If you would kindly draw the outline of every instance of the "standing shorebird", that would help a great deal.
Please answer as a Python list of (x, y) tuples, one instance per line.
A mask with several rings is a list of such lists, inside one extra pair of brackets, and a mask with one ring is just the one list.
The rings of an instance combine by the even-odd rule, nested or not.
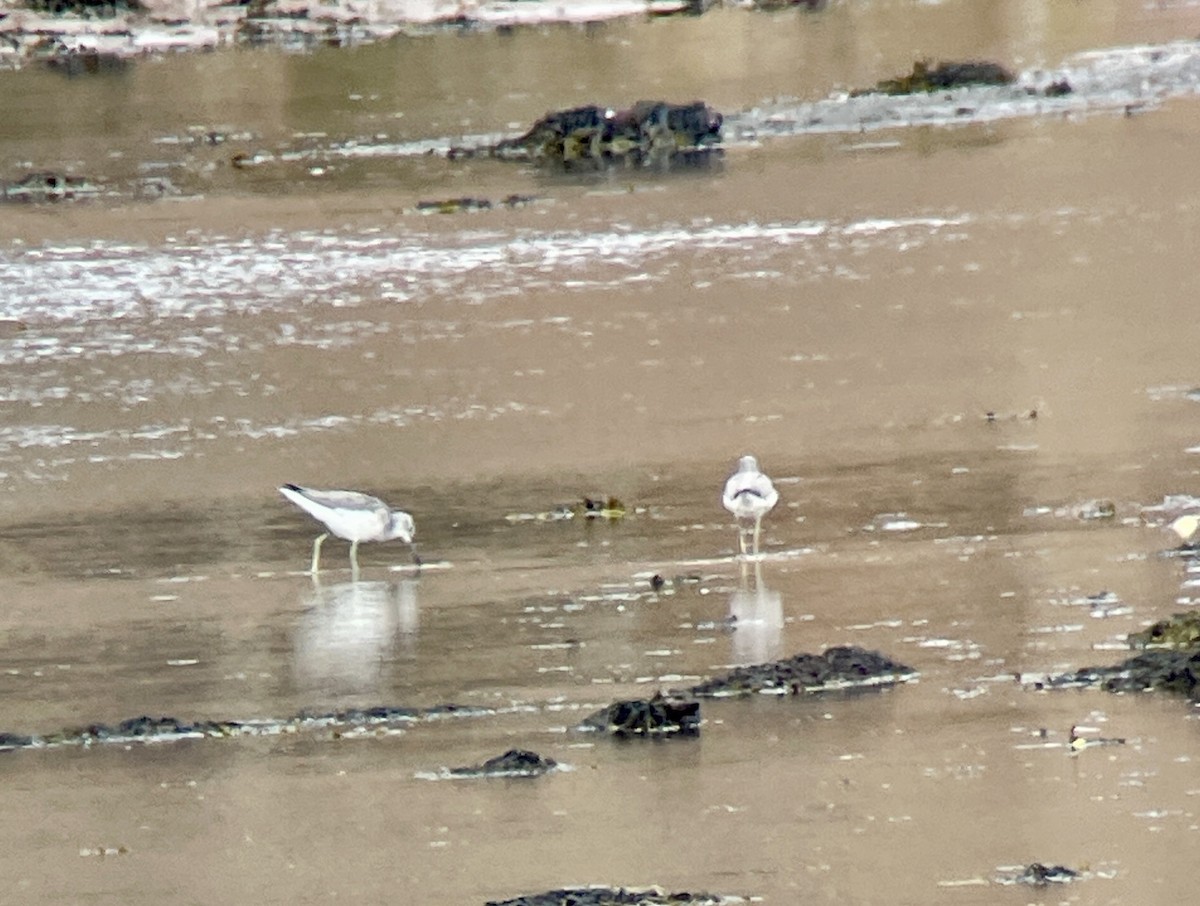
[(326, 526), (330, 530), (315, 538), (310, 572), (318, 574), (321, 544), (331, 533), (350, 542), (350, 559), (353, 573), (358, 574), (357, 548), (360, 541), (384, 541), (399, 539), (409, 544), (412, 551), (414, 563), (420, 566), (414, 543), (415, 524), (411, 515), (406, 512), (391, 509), (380, 499), (359, 492), (343, 490), (318, 490), (287, 484), (279, 488), (280, 493)]
[(759, 470), (758, 462), (754, 456), (747, 455), (740, 458), (737, 469), (726, 482), (722, 497), (723, 506), (738, 520), (738, 533), (740, 551), (743, 556), (747, 554), (746, 539), (747, 530), (742, 523), (750, 519), (754, 519), (753, 538), (753, 554), (758, 555), (762, 519), (777, 503), (779, 496), (770, 478)]

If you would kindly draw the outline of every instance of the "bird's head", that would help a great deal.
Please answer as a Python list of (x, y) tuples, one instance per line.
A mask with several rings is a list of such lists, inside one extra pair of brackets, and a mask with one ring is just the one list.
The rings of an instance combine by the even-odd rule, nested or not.
[(388, 526), (386, 530), (386, 537), (380, 540), (400, 539), (412, 545), (415, 534), (415, 524), (411, 515), (403, 511), (395, 510), (391, 512)]
[(744, 455), (739, 459), (738, 466), (738, 471), (743, 473), (748, 472), (755, 472), (759, 471), (759, 466), (756, 457), (752, 455)]

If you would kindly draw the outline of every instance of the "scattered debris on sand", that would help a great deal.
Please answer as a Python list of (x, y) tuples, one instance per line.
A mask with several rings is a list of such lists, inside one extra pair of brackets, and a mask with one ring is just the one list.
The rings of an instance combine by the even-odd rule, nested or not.
[(1078, 726), (1072, 726), (1069, 733), (1068, 742), (1068, 754), (1075, 754), (1088, 748), (1119, 745), (1124, 745), (1127, 741), (1123, 738), (1094, 736), (1080, 734)]
[(616, 521), (624, 518), (629, 513), (624, 503), (615, 496), (586, 496), (572, 504), (560, 504), (548, 510), (534, 513), (510, 513), (505, 516), (506, 521), (513, 523), (534, 521), (547, 522), (563, 521), (577, 518)]
[(485, 198), (465, 197), (435, 200), (425, 200), (418, 202), (415, 209), (418, 214), (448, 214), (467, 213), (504, 208), (510, 209), (524, 207), (539, 200), (538, 196), (515, 194), (511, 194), (495, 202)]
[(33, 203), (42, 202), (54, 202), (98, 197), (103, 191), (103, 187), (89, 178), (50, 171), (34, 171), (10, 181), (0, 181), (0, 201)]
[(1118, 508), (1114, 501), (1106, 499), (1091, 499), (1072, 504), (1056, 506), (1041, 505), (1028, 507), (1022, 512), (1024, 516), (1029, 517), (1052, 516), (1056, 518), (1067, 518), (1090, 522), (1115, 519), (1118, 514)]

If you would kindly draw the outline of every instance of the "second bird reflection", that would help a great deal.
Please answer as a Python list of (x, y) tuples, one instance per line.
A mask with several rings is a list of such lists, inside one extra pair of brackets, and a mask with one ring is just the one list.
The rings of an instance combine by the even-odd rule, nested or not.
[(737, 665), (748, 665), (768, 662), (779, 658), (784, 620), (781, 594), (768, 588), (762, 579), (762, 562), (757, 560), (753, 564), (753, 580), (750, 579), (750, 566), (743, 560), (739, 587), (729, 598), (729, 618), (734, 628), (732, 635), (732, 662)]
[(379, 695), (387, 691), (385, 673), (397, 654), (414, 647), (419, 627), (418, 580), (409, 578), (397, 581), (353, 581), (324, 586), (314, 582), (306, 609), (300, 616), (294, 639), (293, 668), (296, 683), (300, 689), (318, 689), (334, 695), (367, 694)]

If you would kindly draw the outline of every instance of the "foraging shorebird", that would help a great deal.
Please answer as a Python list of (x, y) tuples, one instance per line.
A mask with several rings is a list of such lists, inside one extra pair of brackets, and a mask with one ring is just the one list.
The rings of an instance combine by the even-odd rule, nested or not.
[(350, 542), (350, 559), (353, 573), (358, 574), (357, 548), (360, 541), (384, 541), (399, 539), (409, 544), (412, 552), (414, 563), (420, 566), (414, 543), (415, 524), (411, 514), (398, 510), (393, 510), (377, 498), (355, 491), (310, 489), (291, 484), (279, 487), (280, 493), (326, 526), (330, 530), (315, 538), (310, 572), (318, 574), (321, 544), (331, 533)]
[(738, 520), (739, 550), (744, 557), (747, 553), (745, 521), (753, 519), (753, 554), (758, 555), (762, 519), (777, 503), (779, 496), (770, 478), (761, 472), (755, 456), (747, 455), (740, 458), (737, 469), (726, 482), (722, 497), (723, 506)]

